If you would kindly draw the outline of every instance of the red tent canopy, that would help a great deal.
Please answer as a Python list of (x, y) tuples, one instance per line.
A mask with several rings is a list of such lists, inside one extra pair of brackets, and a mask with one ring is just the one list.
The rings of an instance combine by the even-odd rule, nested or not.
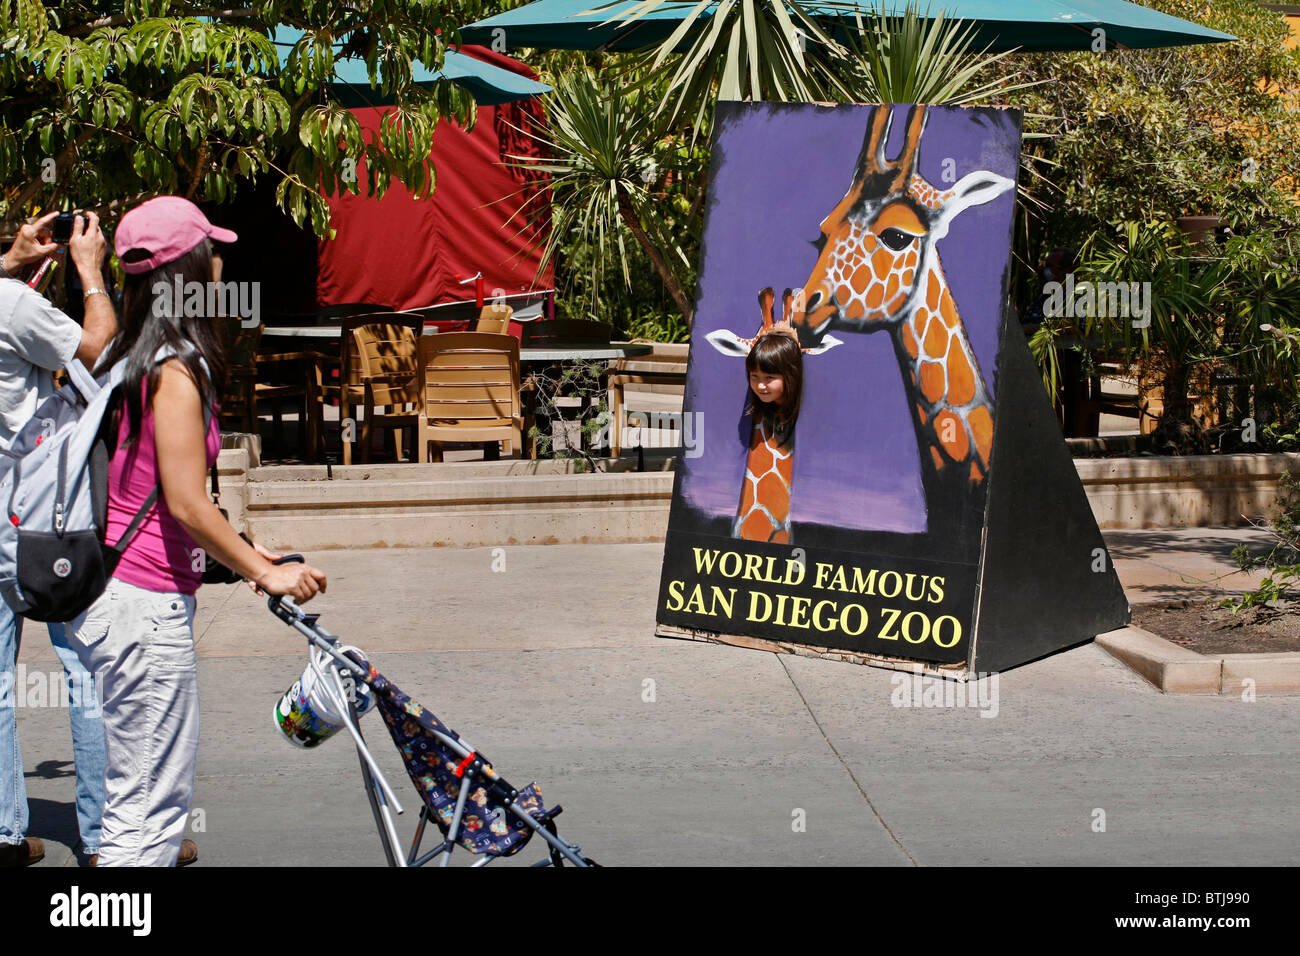
[[(549, 231), (549, 214), (540, 227), (521, 230), (544, 201), (543, 174), (509, 168), (510, 155), (538, 155), (538, 144), (523, 132), (545, 116), (535, 99), (479, 108), (476, 127), (469, 133), (450, 120), (437, 124), (431, 153), (438, 178), (429, 200), (416, 201), (405, 187), (395, 181), (381, 200), (351, 195), (329, 198), (336, 238), (319, 242), (316, 295), (319, 306), (363, 302), (401, 310), (475, 298), (476, 284), (457, 281), (482, 272), (484, 293), (488, 299), (554, 288), (553, 266), (537, 275), (540, 252)], [(466, 46), (460, 52), (534, 79), (536, 74), (523, 63), (480, 47)], [(391, 106), (353, 109), (364, 130), (376, 135), (382, 116)], [(357, 171), (364, 184), (364, 168)]]

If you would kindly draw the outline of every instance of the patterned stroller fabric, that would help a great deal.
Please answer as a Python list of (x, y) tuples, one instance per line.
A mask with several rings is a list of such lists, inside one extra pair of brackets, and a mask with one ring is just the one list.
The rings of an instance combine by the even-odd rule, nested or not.
[[(472, 853), (508, 857), (524, 848), (534, 831), (492, 795), (485, 783), (456, 775), (463, 759), (434, 735), (435, 730), (459, 741), (459, 737), (432, 714), (372, 669), (369, 683), (376, 694), (378, 708), (401, 754), (408, 773), (444, 836), (448, 833), (462, 784), (472, 786), (463, 812), (458, 843)], [(515, 803), (541, 825), (555, 812), (544, 808), (541, 791), (535, 782), (519, 790)]]

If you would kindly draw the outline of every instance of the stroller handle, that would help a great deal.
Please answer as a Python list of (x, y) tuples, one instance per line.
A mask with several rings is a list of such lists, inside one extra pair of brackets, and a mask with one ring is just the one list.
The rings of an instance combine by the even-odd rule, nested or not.
[[(309, 643), (326, 652), (355, 676), (364, 681), (369, 681), (369, 671), (359, 665), (351, 657), (340, 650), (341, 643), (338, 637), (327, 631), (317, 623), (319, 614), (305, 612), (290, 596), (272, 595), (268, 597), (268, 610), (307, 639)], [(303, 555), (296, 553), (285, 555), (271, 562), (277, 565), (291, 563), (306, 563)]]

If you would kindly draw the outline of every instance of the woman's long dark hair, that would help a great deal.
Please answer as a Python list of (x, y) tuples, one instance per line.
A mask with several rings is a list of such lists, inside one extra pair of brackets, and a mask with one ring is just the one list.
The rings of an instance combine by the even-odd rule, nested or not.
[(759, 337), (746, 357), (747, 375), (756, 371), (784, 377), (782, 400), (773, 408), (773, 404), (760, 401), (751, 390), (749, 411), (751, 415), (762, 414), (772, 423), (777, 433), (784, 437), (792, 433), (799, 410), (802, 385), (802, 351), (795, 338), (781, 333), (770, 333)]
[[(206, 314), (186, 315), (184, 296), (176, 297), (177, 277), (183, 290), (194, 288), (188, 283), (200, 283), (206, 304), (208, 285), (213, 280), (211, 248), (206, 240), (182, 256), (145, 274), (127, 274), (123, 289), (123, 303), (117, 336), (97, 368), (107, 369), (124, 357), (128, 359), (123, 380), (123, 404), (129, 421), (128, 446), (139, 439), (145, 407), (141, 397), (141, 382), (148, 379), (147, 400), (151, 404), (160, 382), (160, 364), (154, 362), (156, 354), (164, 345), (171, 346), (198, 384), (201, 399), (207, 406), (214, 401), (225, 381), (226, 367), (223, 351), (215, 327), (215, 317)], [(123, 256), (127, 262), (150, 255), (142, 250), (128, 250)], [(200, 357), (208, 364), (206, 370)]]

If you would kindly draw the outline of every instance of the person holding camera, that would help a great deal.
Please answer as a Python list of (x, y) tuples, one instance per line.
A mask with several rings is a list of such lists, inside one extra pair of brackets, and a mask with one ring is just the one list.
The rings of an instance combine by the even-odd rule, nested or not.
[[(56, 242), (53, 228), (60, 213), (50, 213), (22, 226), (10, 249), (0, 257), (0, 449), (5, 449), (54, 389), (53, 374), (76, 358), (92, 370), (117, 331), (116, 316), (103, 271), (108, 246), (95, 212), (75, 216), (67, 243)], [(23, 622), (0, 600), (0, 690), (5, 692), (0, 699), (0, 867), (25, 866), (44, 858), (43, 841), (26, 836), (29, 818), (16, 717), (17, 695), (23, 691), (14, 680)], [(69, 646), (64, 624), (49, 624), (50, 637), (69, 683), (69, 705), (76, 774), (76, 806), (82, 853), (93, 856), (99, 852), (102, 813), (105, 797), (106, 746), (94, 678)], [(79, 325), (26, 285), (26, 274), (50, 256), (63, 257), (66, 245), (67, 256), (79, 275), (85, 302), (84, 325)]]

